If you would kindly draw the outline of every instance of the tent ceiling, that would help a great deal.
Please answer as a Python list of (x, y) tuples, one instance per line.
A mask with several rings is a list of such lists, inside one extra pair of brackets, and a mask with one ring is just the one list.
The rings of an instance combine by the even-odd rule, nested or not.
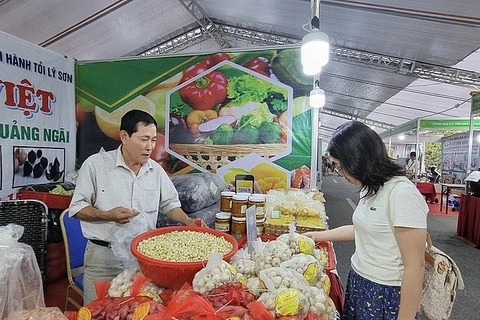
[[(185, 36), (201, 25), (232, 27), (253, 32), (281, 36), (292, 42), (300, 40), (306, 32), (311, 15), (310, 0), (118, 0), (42, 0), (0, 0), (0, 30), (80, 60), (110, 59), (137, 54), (181, 36), (185, 38), (184, 43), (173, 51), (185, 53), (218, 51), (225, 47), (240, 48), (259, 46), (259, 42), (248, 41), (243, 37), (216, 30), (213, 34), (206, 33), (195, 38)], [(329, 35), (333, 47), (356, 50), (381, 56), (392, 57), (439, 66), (463, 69), (480, 79), (480, 1), (463, 0), (439, 2), (435, 0), (392, 2), (388, 0), (359, 1), (343, 0), (321, 1), (320, 13), (321, 29)], [(386, 126), (397, 126), (417, 117), (438, 118), (469, 117), (469, 92), (476, 87), (447, 84), (447, 80), (439, 81), (423, 79), (401, 72), (389, 71), (373, 63), (351, 59), (335, 55), (320, 74), (320, 83), (327, 96), (326, 113), (321, 114), (320, 138), (327, 139), (336, 127), (350, 118), (368, 119), (371, 123), (378, 122)]]

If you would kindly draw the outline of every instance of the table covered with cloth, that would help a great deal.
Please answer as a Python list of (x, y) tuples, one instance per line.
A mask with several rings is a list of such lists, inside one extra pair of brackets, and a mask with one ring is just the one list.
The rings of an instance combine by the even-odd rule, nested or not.
[(426, 182), (417, 182), (417, 188), (422, 195), (426, 197), (426, 199), (430, 201), (432, 203), (434, 203), (435, 199), (437, 196), (434, 183)]
[(460, 203), (461, 203), (458, 219), (457, 226), (457, 234), (468, 243), (477, 248), (480, 249), (480, 198), (478, 197), (466, 195), (461, 195)]

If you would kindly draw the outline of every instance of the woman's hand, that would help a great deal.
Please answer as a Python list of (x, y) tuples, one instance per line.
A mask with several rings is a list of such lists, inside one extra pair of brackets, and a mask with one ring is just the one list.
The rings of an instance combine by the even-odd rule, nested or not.
[(322, 241), (318, 238), (321, 238), (321, 232), (317, 231), (318, 232), (306, 232), (301, 234), (310, 238), (315, 242), (317, 242)]
[(302, 234), (311, 238), (316, 242), (325, 241), (354, 241), (355, 236), (354, 229), (354, 225), (347, 225), (336, 228), (324, 231), (308, 232)]

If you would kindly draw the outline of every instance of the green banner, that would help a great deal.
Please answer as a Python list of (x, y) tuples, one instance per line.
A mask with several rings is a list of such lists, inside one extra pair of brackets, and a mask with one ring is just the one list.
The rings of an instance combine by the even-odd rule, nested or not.
[(151, 158), (160, 164), (170, 174), (204, 171), (216, 172), (228, 184), (239, 174), (252, 174), (263, 192), (281, 187), (309, 188), (310, 165), (312, 150), (312, 122), (308, 96), (314, 79), (303, 74), (299, 47), (235, 52), (223, 52), (210, 54), (127, 59), (116, 61), (86, 62), (76, 64), (78, 142), (77, 147), (77, 158), (79, 165), (89, 156), (100, 149), (111, 150), (119, 146), (120, 118), (131, 109), (139, 109), (150, 113), (157, 122), (157, 143)]
[(473, 115), (480, 113), (480, 94), (476, 94), (472, 96), (472, 114), (475, 114)]
[[(420, 120), (420, 129), (429, 129), (450, 130), (468, 130), (470, 126), (470, 119), (447, 119), (443, 120)], [(476, 128), (480, 128), (480, 119), (475, 119), (474, 126)]]

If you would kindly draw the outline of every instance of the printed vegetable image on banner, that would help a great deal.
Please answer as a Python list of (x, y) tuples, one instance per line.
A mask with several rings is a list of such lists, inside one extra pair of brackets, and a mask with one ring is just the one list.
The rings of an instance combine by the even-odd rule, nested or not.
[[(288, 106), (292, 104), (293, 89), (289, 87), (228, 60), (224, 60), (216, 65), (189, 79), (167, 93), (167, 112), (176, 117), (186, 114), (187, 120), (185, 126), (167, 125), (166, 135), (167, 141), (167, 150), (188, 163), (200, 170), (217, 169), (221, 166), (227, 164), (233, 158), (238, 160), (244, 156), (253, 152), (268, 159), (274, 160), (291, 152), (290, 135), (284, 134), (282, 140), (282, 130), (288, 130), (291, 125), (291, 113)], [(212, 163), (204, 162), (205, 158), (212, 159), (219, 155), (223, 154), (227, 146), (229, 159)]]
[[(299, 48), (286, 48), (200, 55), (192, 55), (98, 62), (80, 62), (77, 66), (77, 119), (78, 133), (77, 158), (79, 165), (89, 156), (102, 148), (109, 151), (119, 146), (120, 119), (130, 109), (140, 109), (152, 114), (157, 122), (157, 144), (151, 158), (160, 163), (169, 174), (209, 171), (219, 173), (229, 185), (234, 179), (234, 172), (254, 174), (257, 187), (262, 193), (274, 188), (284, 188), (293, 185), (298, 188), (310, 188), (311, 130), (311, 114), (307, 96), (312, 86), (312, 78), (304, 76), (301, 68)], [(112, 91), (110, 80), (113, 76), (117, 82)]]

